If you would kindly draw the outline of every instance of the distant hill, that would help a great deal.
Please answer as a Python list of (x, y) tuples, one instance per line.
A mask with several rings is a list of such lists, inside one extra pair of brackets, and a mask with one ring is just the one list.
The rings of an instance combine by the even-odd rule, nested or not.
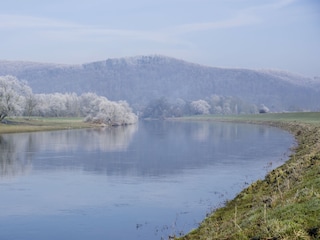
[(237, 97), (243, 100), (257, 105), (264, 104), (274, 111), (297, 110), (320, 110), (320, 80), (305, 77), (282, 71), (218, 68), (199, 65), (168, 57), (153, 55), (127, 58), (112, 59), (79, 65), (64, 65), (24, 62), (0, 61), (0, 75), (13, 75), (22, 80), (26, 80), (32, 88), (35, 93), (72, 92), (80, 94), (84, 92), (94, 92), (111, 100), (125, 100), (132, 105), (145, 105), (153, 99), (164, 97), (173, 100), (178, 98), (189, 101), (203, 99), (214, 94), (219, 95)]

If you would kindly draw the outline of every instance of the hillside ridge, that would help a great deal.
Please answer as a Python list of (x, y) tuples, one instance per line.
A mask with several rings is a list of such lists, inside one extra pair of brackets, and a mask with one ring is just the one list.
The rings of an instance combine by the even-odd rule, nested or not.
[(35, 93), (72, 92), (80, 94), (84, 92), (93, 92), (105, 96), (111, 100), (125, 100), (135, 106), (144, 106), (154, 99), (165, 97), (172, 101), (179, 99), (187, 101), (209, 98), (214, 95), (225, 96), (231, 96), (256, 105), (265, 104), (273, 111), (319, 110), (320, 94), (320, 81), (281, 70), (256, 70), (240, 68), (226, 68), (206, 66), (160, 55), (143, 55), (131, 57), (114, 58), (77, 65), (57, 64), (16, 61), (0, 61), (0, 75), (12, 75), (28, 82)]

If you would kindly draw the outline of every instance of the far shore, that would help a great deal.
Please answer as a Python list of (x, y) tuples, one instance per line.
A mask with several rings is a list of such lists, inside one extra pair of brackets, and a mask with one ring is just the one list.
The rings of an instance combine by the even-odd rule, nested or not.
[(48, 118), (34, 117), (30, 118), (16, 117), (6, 118), (0, 125), (0, 134), (9, 133), (17, 133), (28, 132), (45, 131), (60, 130), (73, 129), (90, 128), (101, 127), (101, 125), (89, 123), (84, 122), (83, 118), (60, 118), (56, 117)]

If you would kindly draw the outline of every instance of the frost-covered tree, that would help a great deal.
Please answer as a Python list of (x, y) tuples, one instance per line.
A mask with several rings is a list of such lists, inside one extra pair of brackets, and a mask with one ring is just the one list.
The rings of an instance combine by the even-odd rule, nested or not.
[(53, 93), (55, 94), (50, 94), (51, 98), (50, 99), (50, 115), (54, 117), (64, 117), (69, 115), (67, 115), (66, 106), (66, 95), (61, 93)]
[(135, 123), (137, 120), (137, 116), (132, 111), (127, 102), (123, 101), (116, 102), (110, 101), (105, 97), (92, 93), (87, 93), (80, 96), (74, 93), (33, 94), (31, 88), (25, 83), (12, 76), (4, 76), (0, 78), (0, 121), (10, 115), (40, 116), (47, 117), (85, 117), (87, 121), (107, 124), (112, 125), (122, 125)]
[(24, 115), (28, 116), (28, 117), (32, 116), (36, 106), (37, 106), (38, 102), (35, 95), (32, 92), (30, 87), (30, 91), (28, 91), (25, 97), (25, 108)]
[(76, 93), (67, 93), (69, 94), (65, 94), (65, 101), (66, 111), (68, 114), (69, 115), (75, 117), (80, 117), (80, 99), (77, 95)]
[(118, 114), (115, 122), (121, 122), (125, 124), (131, 124), (137, 122), (137, 117), (132, 111), (132, 110), (129, 105), (126, 101), (120, 101), (116, 104), (118, 104), (119, 114)]
[(186, 101), (180, 98), (177, 98), (173, 103), (171, 109), (171, 116), (176, 117), (180, 117), (186, 114), (188, 114), (189, 110), (188, 105)]
[(36, 94), (37, 104), (34, 111), (35, 115), (50, 117), (84, 117), (85, 121), (103, 124), (114, 125), (118, 125), (131, 124), (137, 122), (137, 116), (132, 111), (128, 104), (124, 101), (115, 102), (109, 101), (106, 97), (100, 96), (94, 93), (86, 93), (79, 96), (74, 93), (66, 93), (64, 94), (58, 93), (52, 94)]
[(35, 114), (36, 115), (46, 117), (62, 117), (69, 116), (66, 110), (66, 99), (65, 94), (58, 93), (55, 93), (51, 94), (36, 94), (35, 96), (37, 103), (34, 110)]
[(168, 99), (164, 97), (153, 100), (149, 103), (144, 110), (143, 115), (144, 118), (148, 118), (163, 119), (170, 116), (171, 105), (168, 100)]
[(89, 93), (85, 93), (80, 96), (81, 116), (91, 117), (98, 112), (98, 106), (100, 102), (99, 97), (97, 94), (90, 92)]
[(199, 100), (195, 101), (192, 101), (190, 105), (192, 110), (194, 114), (209, 114), (209, 111), (211, 107), (210, 106), (205, 100)]
[(23, 105), (26, 94), (30, 89), (26, 84), (20, 81), (16, 78), (12, 76), (4, 76), (0, 77), (0, 121), (2, 121), (6, 117), (12, 114), (19, 115), (21, 114), (23, 109)]
[(96, 123), (111, 125), (123, 125), (132, 124), (137, 122), (137, 117), (132, 111), (127, 102), (123, 101), (116, 102), (110, 101), (106, 98), (102, 96), (99, 96), (93, 93), (87, 93), (80, 96), (80, 103), (81, 109), (86, 121)]
[(35, 94), (34, 96), (36, 100), (37, 103), (33, 111), (33, 116), (43, 116), (41, 117), (47, 116), (47, 115), (49, 111), (49, 105), (48, 94)]
[(254, 104), (246, 102), (241, 99), (237, 97), (223, 96), (215, 95), (209, 96), (211, 97), (206, 98), (206, 100), (209, 104), (211, 106), (210, 111), (210, 113), (215, 114), (240, 114), (257, 113), (257, 108)]

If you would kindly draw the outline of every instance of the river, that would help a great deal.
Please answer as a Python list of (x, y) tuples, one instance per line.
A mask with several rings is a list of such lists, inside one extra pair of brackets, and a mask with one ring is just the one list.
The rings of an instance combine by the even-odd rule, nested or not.
[(236, 194), (255, 180), (264, 178), (267, 172), (280, 165), (287, 159), (295, 139), (288, 133), (279, 129), (265, 126), (244, 124), (201, 122), (144, 121), (132, 126), (108, 128), (11, 134), (0, 134), (0, 240), (38, 240), (75, 239), (79, 240), (96, 239), (167, 239), (169, 235), (177, 235), (185, 233), (198, 226), (208, 213), (220, 206), (227, 200), (233, 198)]

